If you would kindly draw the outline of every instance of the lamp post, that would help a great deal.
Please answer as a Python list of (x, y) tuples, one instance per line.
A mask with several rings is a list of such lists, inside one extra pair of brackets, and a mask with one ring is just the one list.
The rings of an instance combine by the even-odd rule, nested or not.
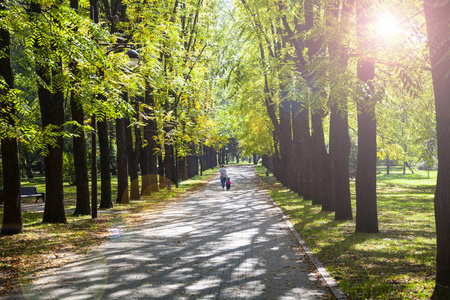
[(129, 49), (125, 54), (129, 57), (128, 65), (132, 67), (136, 67), (139, 63), (140, 62), (140, 58), (139, 54), (136, 50), (132, 49)]
[[(92, 118), (93, 125), (94, 124), (98, 123), (97, 128), (97, 132), (99, 139), (99, 143), (101, 156), (107, 157), (107, 159), (101, 159), (101, 173), (102, 182), (101, 186), (102, 196), (100, 207), (108, 208), (112, 206), (112, 201), (110, 193), (111, 189), (110, 184), (110, 153), (107, 138), (107, 133), (105, 132), (106, 126), (105, 120), (100, 122), (96, 120), (95, 113)], [(126, 53), (129, 59), (128, 65), (131, 67), (135, 66), (139, 63), (140, 59), (138, 52), (133, 49), (133, 45), (127, 44), (99, 44), (106, 46), (111, 46), (113, 47), (106, 52), (106, 56), (112, 52), (117, 52), (124, 48), (131, 48)], [(97, 218), (97, 184), (96, 151), (92, 151), (92, 191), (92, 218)], [(93, 148), (96, 144), (95, 134), (93, 134), (92, 140)], [(101, 77), (105, 74), (100, 68), (99, 72)]]

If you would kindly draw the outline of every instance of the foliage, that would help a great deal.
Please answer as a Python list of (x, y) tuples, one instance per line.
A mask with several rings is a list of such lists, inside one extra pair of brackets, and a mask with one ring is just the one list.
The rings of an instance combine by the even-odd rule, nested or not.
[(387, 92), (385, 98), (379, 106), (377, 111), (379, 128), (378, 134), (379, 156), (381, 160), (388, 156), (391, 160), (398, 160), (402, 162), (407, 162), (414, 165), (420, 161), (424, 161), (431, 168), (433, 164), (433, 159), (436, 155), (436, 134), (435, 130), (436, 126), (434, 114), (434, 103), (431, 90), (430, 88), (418, 98), (412, 98), (407, 95), (402, 95), (399, 91), (394, 89), (392, 92)]
[[(212, 21), (218, 12), (215, 1), (188, 1), (181, 3), (177, 1), (158, 1), (146, 6), (139, 2), (129, 1), (127, 6), (130, 23), (124, 24), (124, 29), (128, 31), (134, 41), (140, 45), (139, 51), (144, 63), (135, 71), (143, 84), (134, 88), (142, 93), (142, 87), (151, 89), (155, 103), (150, 116), (143, 116), (153, 118), (157, 121), (158, 129), (157, 141), (160, 146), (159, 151), (163, 151), (165, 144), (174, 145), (179, 156), (185, 156), (189, 154), (189, 145), (200, 143), (213, 146), (217, 133), (214, 127), (210, 125), (214, 116), (211, 114), (212, 104), (212, 97), (211, 88), (214, 84), (213, 71), (216, 66), (217, 44), (222, 38), (218, 29)], [(133, 89), (133, 84), (128, 86), (128, 90)]]

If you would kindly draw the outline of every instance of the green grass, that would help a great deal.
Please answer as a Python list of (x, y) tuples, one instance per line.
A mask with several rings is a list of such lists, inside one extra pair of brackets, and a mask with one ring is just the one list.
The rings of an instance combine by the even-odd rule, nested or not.
[[(437, 172), (430, 172), (430, 178), (427, 171), (419, 171), (414, 174), (404, 174), (398, 169), (392, 169), (390, 176), (380, 172), (377, 177), (377, 202), (380, 234), (365, 234), (355, 233), (355, 221), (334, 221), (334, 213), (322, 212), (320, 206), (314, 206), (278, 183), (274, 177), (265, 177), (265, 167), (258, 166), (257, 170), (265, 187), (290, 219), (299, 233), (319, 260), (323, 262), (327, 270), (337, 281), (341, 289), (352, 299), (426, 299), (431, 297), (435, 281), (435, 270), (436, 247), (433, 198)], [(354, 181), (351, 182), (353, 217), (356, 213)]]
[[(75, 208), (76, 194), (76, 187), (64, 183), (64, 201), (66, 212), (67, 224), (41, 224), (43, 212), (34, 212), (29, 209), (34, 199), (24, 197), (22, 207), (23, 233), (11, 236), (0, 235), (0, 296), (19, 284), (26, 274), (34, 273), (40, 270), (59, 266), (70, 261), (73, 253), (84, 253), (93, 246), (103, 242), (110, 234), (110, 228), (119, 225), (126, 226), (141, 221), (145, 216), (145, 211), (160, 203), (182, 197), (185, 193), (198, 187), (208, 178), (217, 172), (218, 168), (212, 170), (203, 171), (203, 176), (197, 176), (180, 184), (178, 188), (173, 187), (171, 191), (165, 190), (143, 197), (137, 201), (132, 201), (128, 204), (120, 205), (115, 204), (113, 208), (106, 211), (99, 211), (98, 218), (93, 220), (90, 216), (74, 216), (67, 211)], [(30, 181), (23, 181), (21, 186), (36, 186), (39, 192), (45, 192), (45, 178), (37, 177)], [(114, 201), (117, 191), (117, 180), (113, 176), (112, 185), (112, 196)], [(3, 209), (0, 209), (0, 220), (3, 220)], [(98, 181), (99, 196), (98, 203), (100, 200), (100, 181)]]

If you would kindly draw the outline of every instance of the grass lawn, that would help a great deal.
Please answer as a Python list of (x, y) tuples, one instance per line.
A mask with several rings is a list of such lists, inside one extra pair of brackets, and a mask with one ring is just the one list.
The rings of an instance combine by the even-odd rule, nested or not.
[[(161, 202), (180, 197), (185, 193), (201, 185), (208, 178), (217, 172), (218, 168), (203, 172), (203, 176), (197, 176), (180, 184), (179, 188), (172, 187), (172, 191), (162, 190), (149, 196), (141, 197), (140, 201), (133, 201), (126, 205), (119, 205), (115, 204), (113, 208), (106, 211), (99, 211), (98, 218), (94, 220), (89, 216), (74, 217), (70, 212), (75, 208), (76, 198), (76, 187), (65, 184), (64, 188), (65, 200), (64, 200), (67, 218), (67, 224), (41, 224), (43, 212), (34, 212), (29, 209), (34, 205), (34, 198), (24, 198), (22, 206), (23, 212), (23, 233), (11, 236), (0, 235), (0, 296), (21, 283), (23, 276), (41, 270), (62, 265), (73, 258), (74, 254), (84, 253), (93, 246), (99, 244), (113, 234), (112, 228), (118, 225), (123, 226), (143, 220), (145, 210)], [(45, 180), (42, 176), (29, 181), (23, 181), (21, 186), (36, 186), (39, 192), (45, 192)], [(114, 203), (117, 191), (117, 179), (113, 176), (112, 183), (112, 195)], [(0, 208), (0, 220), (3, 220), (3, 208)], [(99, 192), (98, 204), (100, 201), (100, 181), (98, 182)]]
[[(402, 174), (401, 169), (391, 169), (391, 174), (387, 176), (381, 168), (377, 178), (377, 193), (378, 215), (380, 234), (365, 234), (355, 233), (355, 221), (334, 221), (334, 213), (321, 212), (321, 206), (313, 206), (310, 201), (306, 201), (277, 182), (273, 176), (265, 177), (265, 167), (258, 166), (257, 171), (265, 187), (290, 219), (296, 229), (328, 271), (337, 281), (341, 289), (352, 299), (425, 299), (430, 298), (434, 288), (435, 278), (436, 241), (433, 197), (436, 180), (436, 171), (432, 172), (418, 171), (414, 174)], [(351, 181), (353, 216), (356, 214), (354, 181)]]

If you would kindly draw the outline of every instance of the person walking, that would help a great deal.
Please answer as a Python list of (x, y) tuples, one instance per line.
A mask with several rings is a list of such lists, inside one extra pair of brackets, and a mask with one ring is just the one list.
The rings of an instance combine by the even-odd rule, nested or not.
[(220, 177), (222, 188), (224, 191), (226, 180), (227, 182), (227, 176), (228, 178), (227, 172), (224, 166), (225, 165), (221, 165), (221, 168), (219, 170)]

